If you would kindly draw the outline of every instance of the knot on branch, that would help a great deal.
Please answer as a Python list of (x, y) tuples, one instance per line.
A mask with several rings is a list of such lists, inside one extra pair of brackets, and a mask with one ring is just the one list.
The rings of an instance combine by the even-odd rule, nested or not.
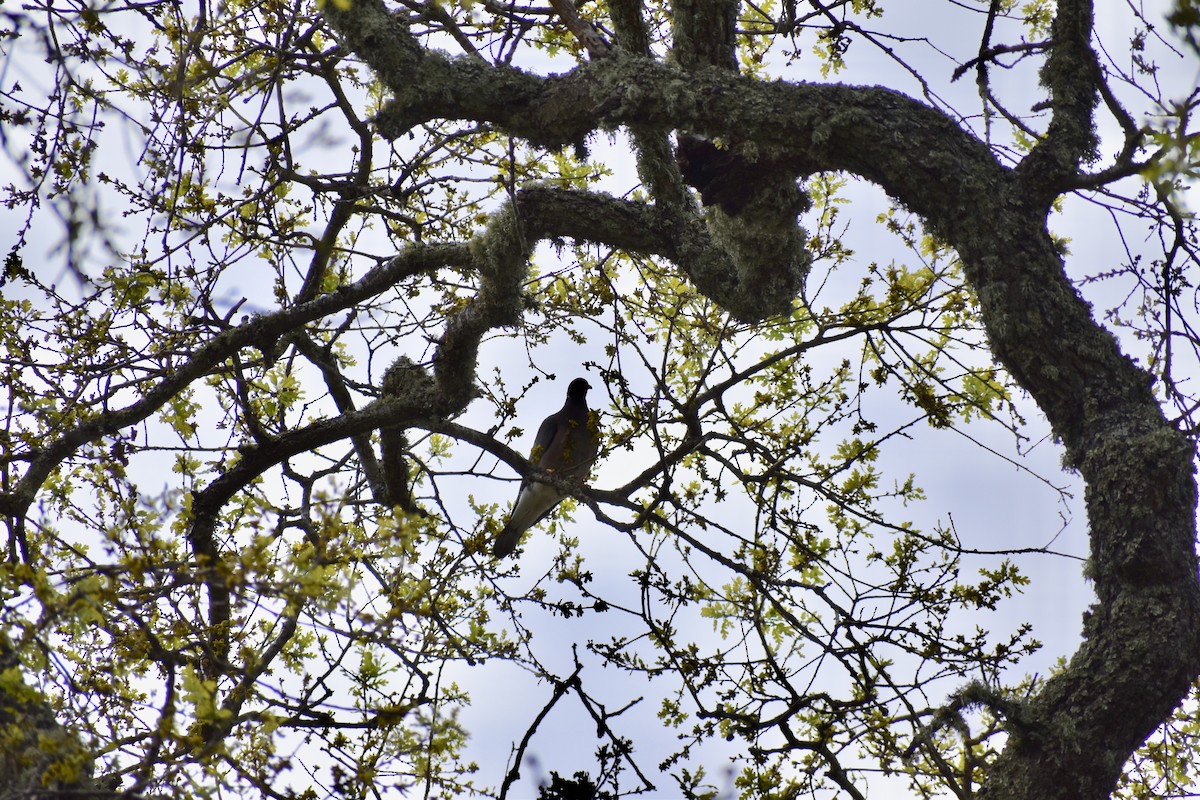
[(462, 409), (475, 395), (474, 379), (480, 341), (485, 333), (492, 328), (519, 324), (522, 311), (521, 289), (528, 272), (528, 264), (536, 238), (526, 234), (515, 198), (493, 215), (487, 228), (472, 239), (468, 246), (472, 264), (479, 276), (480, 284), (477, 296), (450, 319), (440, 340), (435, 358), (435, 377), (442, 402), (451, 408)]
[[(385, 427), (380, 430), (381, 441), (380, 448), (381, 452), (380, 465), (387, 496), (386, 501), (390, 506), (397, 506), (409, 513), (422, 513), (413, 496), (411, 476), (407, 460), (404, 455), (408, 448), (406, 433), (402, 427)], [(424, 369), (404, 355), (394, 361), (384, 374), (381, 387), (383, 397), (402, 399), (407, 404), (419, 407), (423, 404), (433, 408), (436, 392), (433, 381)]]
[[(755, 157), (748, 146), (721, 147), (700, 137), (680, 134), (675, 157), (685, 182), (699, 191), (706, 209), (705, 222), (714, 243), (729, 256), (735, 273), (722, 296), (711, 296), (740, 318), (750, 321), (790, 312), (793, 298), (800, 292), (813, 260), (806, 247), (807, 233), (797, 222), (797, 217), (811, 206), (811, 200), (798, 184), (794, 175), (767, 157)], [(703, 291), (701, 276), (695, 276)]]

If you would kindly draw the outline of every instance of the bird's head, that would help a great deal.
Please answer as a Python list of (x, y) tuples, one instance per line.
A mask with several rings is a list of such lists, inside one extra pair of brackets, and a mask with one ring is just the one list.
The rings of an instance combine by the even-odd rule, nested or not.
[(586, 392), (591, 388), (590, 384), (583, 378), (576, 378), (569, 384), (567, 394), (568, 399), (579, 402), (586, 400)]

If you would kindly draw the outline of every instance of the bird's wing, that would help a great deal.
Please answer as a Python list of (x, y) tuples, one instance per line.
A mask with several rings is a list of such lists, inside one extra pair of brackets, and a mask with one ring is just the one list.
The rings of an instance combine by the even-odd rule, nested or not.
[[(522, 533), (545, 517), (562, 500), (562, 495), (550, 486), (525, 478), (521, 483), (518, 496), (508, 520), (493, 545), (493, 554), (500, 558), (514, 551)], [(564, 415), (562, 410), (546, 418), (538, 429), (530, 456), (530, 463), (551, 471), (554, 465), (560, 462), (566, 435), (566, 426), (561, 423)]]
[(538, 430), (530, 456), (531, 463), (544, 469), (553, 470), (555, 465), (561, 460), (561, 455), (567, 431), (563, 421), (564, 413), (560, 411), (551, 415), (544, 420)]
[(570, 410), (570, 413), (563, 413), (565, 423), (562, 427), (562, 442), (555, 454), (557, 459), (555, 464), (540, 464), (545, 469), (554, 471), (565, 477), (586, 477), (597, 458), (599, 446), (598, 418), (584, 407)]

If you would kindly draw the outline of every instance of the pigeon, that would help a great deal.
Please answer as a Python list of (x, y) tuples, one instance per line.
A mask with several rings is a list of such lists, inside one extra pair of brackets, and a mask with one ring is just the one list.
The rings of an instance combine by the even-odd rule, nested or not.
[[(586, 404), (586, 393), (591, 387), (585, 379), (577, 378), (569, 384), (565, 403), (561, 410), (547, 418), (538, 430), (530, 457), (531, 464), (562, 478), (586, 478), (597, 457), (598, 449), (598, 430)], [(505, 526), (495, 541), (492, 552), (495, 557), (506, 557), (514, 550), (522, 534), (547, 516), (564, 497), (557, 488), (525, 478), (521, 485), (516, 502)]]

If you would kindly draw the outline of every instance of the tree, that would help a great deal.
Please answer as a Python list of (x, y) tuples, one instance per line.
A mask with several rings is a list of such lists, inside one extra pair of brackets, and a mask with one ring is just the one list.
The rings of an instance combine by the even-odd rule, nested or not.
[[(1126, 8), (1120, 45), (1098, 32), (1091, 1), (927, 3), (920, 34), (906, 33), (911, 9), (874, 0), (765, 4), (702, 0), (531, 5), (348, 0), (183, 5), (58, 3), (5, 11), (4, 143), (13, 167), (5, 201), (20, 217), (5, 265), (2, 337), (7, 395), (0, 500), (8, 525), (3, 646), (5, 786), (104, 795), (383, 796), (395, 786), (439, 795), (509, 794), (542, 722), (570, 702), (600, 737), (594, 769), (549, 791), (715, 797), (713, 748), (726, 745), (742, 797), (863, 796), (875, 775), (897, 776), (911, 794), (990, 798), (1147, 796), (1191, 785), (1200, 653), (1200, 596), (1196, 563), (1194, 224), (1182, 201), (1197, 163), (1191, 95), (1165, 87), (1184, 59), (1154, 18)], [(916, 523), (920, 476), (884, 474), (879, 458), (904, 439), (969, 424), (1013, 433), (1018, 460), (1030, 397), (1084, 485), (1093, 603), (1078, 651), (1051, 676), (1023, 676), (1022, 660), (1038, 647), (1026, 624), (1006, 632), (993, 612), (1025, 584), (1025, 549), (963, 541), (951, 523)], [(537, 372), (599, 377), (607, 475), (589, 487), (534, 472), (518, 450)], [(544, 684), (551, 698), (514, 728), (507, 774), (474, 774), (460, 715), (474, 682), (511, 662)], [(573, 496), (512, 561), (487, 556), (506, 509), (488, 487), (515, 474), (554, 482)], [(653, 679), (659, 720), (679, 738), (662, 764), (646, 764), (625, 717), (640, 691), (615, 704), (599, 689), (613, 672)], [(1056, 229), (1058, 209), (1091, 203), (1112, 214), (1110, 259), (1078, 265)], [(859, 60), (885, 59), (892, 85), (844, 85)], [(554, 616), (575, 621), (575, 640), (543, 650), (539, 636)], [(886, 235), (890, 263), (863, 263), (853, 248)], [(1082, 293), (1126, 286), (1098, 316)], [(873, 211), (861, 188), (871, 184), (890, 199)]]

